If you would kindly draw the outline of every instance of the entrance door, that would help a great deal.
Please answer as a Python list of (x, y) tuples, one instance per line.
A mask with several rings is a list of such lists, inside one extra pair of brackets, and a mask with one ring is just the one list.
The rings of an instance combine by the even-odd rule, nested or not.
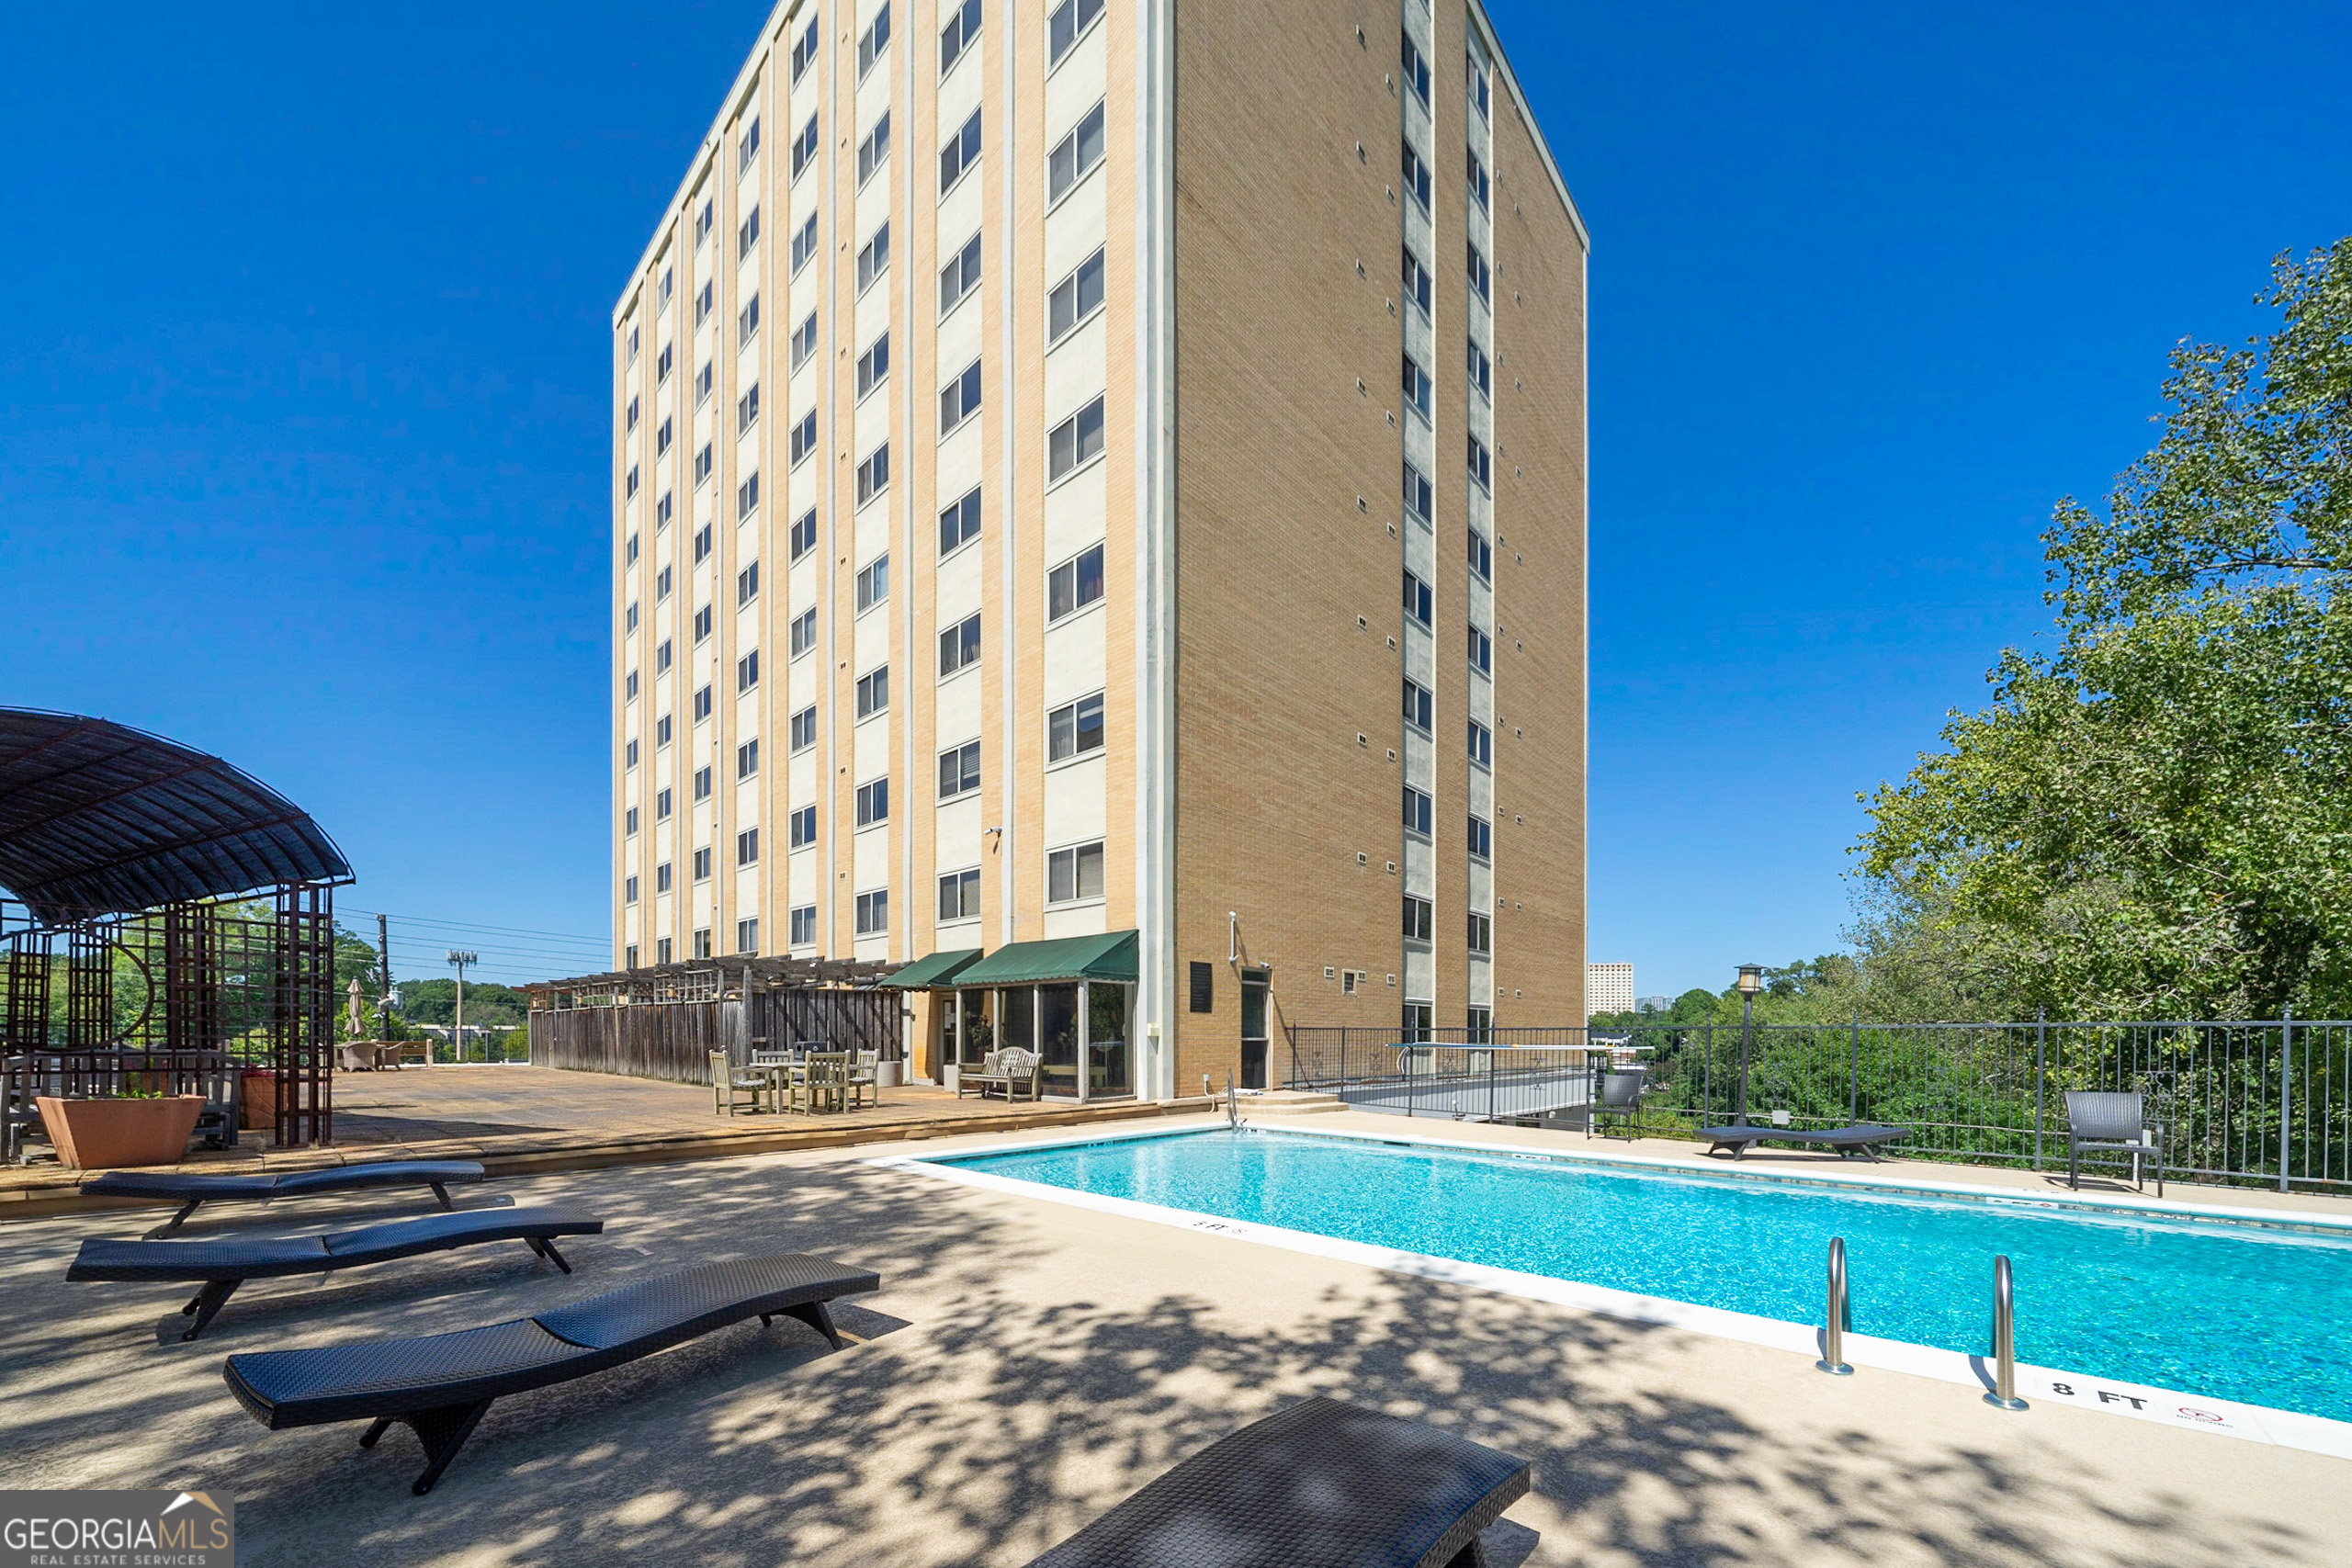
[(1267, 1089), (1270, 1050), (1268, 1021), (1271, 972), (1263, 969), (1243, 970), (1241, 977), (1241, 1073), (1239, 1088), (1260, 1090)]

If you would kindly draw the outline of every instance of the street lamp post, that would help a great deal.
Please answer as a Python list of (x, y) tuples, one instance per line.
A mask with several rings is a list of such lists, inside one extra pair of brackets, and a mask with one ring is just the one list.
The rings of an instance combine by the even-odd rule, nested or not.
[(448, 950), (446, 960), (457, 969), (455, 1023), (453, 1030), (453, 1060), (461, 1066), (463, 1058), (463, 994), (465, 966), (479, 963), (478, 953), (461, 950)]
[(1743, 1009), (1740, 1068), (1736, 1087), (1736, 1101), (1735, 1109), (1735, 1125), (1747, 1125), (1748, 1083), (1752, 1050), (1753, 1006), (1755, 996), (1762, 989), (1761, 965), (1750, 964), (1738, 966), (1737, 988), (1742, 996)]

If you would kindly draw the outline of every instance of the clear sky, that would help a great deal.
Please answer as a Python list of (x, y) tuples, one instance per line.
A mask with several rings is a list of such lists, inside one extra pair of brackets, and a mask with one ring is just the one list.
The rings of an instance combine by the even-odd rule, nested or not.
[[(763, 4), (0, 7), (0, 702), (103, 714), (229, 756), (316, 814), (359, 870), (339, 908), (394, 913), (400, 971), (435, 974), (453, 939), (482, 951), (491, 979), (578, 972), (606, 956), (608, 310), (767, 9)], [(1977, 705), (1995, 653), (2043, 626), (2036, 534), (2060, 493), (2096, 494), (2144, 446), (2165, 349), (2180, 336), (2244, 336), (2271, 254), (2352, 231), (2352, 10), (2335, 3), (1606, 7), (1494, 0), (1501, 37), (1592, 231), (1591, 957), (1632, 960), (1643, 993), (1725, 984), (1736, 963), (1808, 956), (1838, 943), (1858, 792), (1903, 771), (1954, 705)]]

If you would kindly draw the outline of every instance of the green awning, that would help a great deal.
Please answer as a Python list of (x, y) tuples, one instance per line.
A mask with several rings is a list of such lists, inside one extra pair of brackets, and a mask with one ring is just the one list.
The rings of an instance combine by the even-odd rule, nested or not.
[(1083, 980), (1134, 983), (1138, 977), (1138, 932), (1132, 930), (1103, 934), (1014, 943), (1004, 945), (955, 976), (958, 987), (994, 987)]
[(910, 964), (876, 982), (879, 987), (910, 989), (944, 987), (949, 986), (957, 975), (980, 957), (982, 949), (941, 951)]

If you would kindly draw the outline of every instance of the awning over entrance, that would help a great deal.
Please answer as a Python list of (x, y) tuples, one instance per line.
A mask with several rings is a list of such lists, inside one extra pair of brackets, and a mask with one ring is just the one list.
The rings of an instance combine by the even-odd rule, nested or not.
[(953, 984), (960, 973), (980, 958), (982, 949), (943, 951), (916, 961), (875, 983), (883, 987), (914, 989), (944, 988)]
[(1129, 930), (1104, 934), (1013, 943), (1002, 947), (955, 976), (955, 985), (964, 987), (1000, 987), (1081, 980), (1132, 983), (1139, 979), (1138, 931)]

